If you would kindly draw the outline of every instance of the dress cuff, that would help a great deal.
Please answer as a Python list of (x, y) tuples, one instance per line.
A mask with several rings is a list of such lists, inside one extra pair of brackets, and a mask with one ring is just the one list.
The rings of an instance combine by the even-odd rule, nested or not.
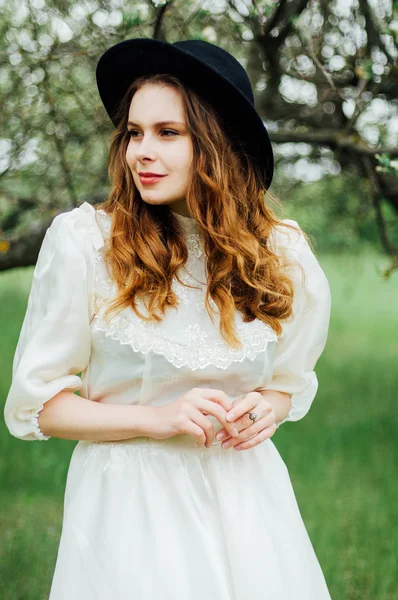
[(307, 414), (316, 395), (318, 388), (318, 380), (314, 371), (313, 373), (312, 371), (310, 381), (304, 390), (292, 394), (291, 399), (291, 407), (287, 416), (283, 420), (278, 423), (276, 423), (277, 429), (284, 423), (287, 421), (297, 421), (303, 418)]
[(39, 425), (38, 418), (39, 414), (43, 408), (43, 404), (44, 403), (40, 404), (36, 411), (30, 418), (31, 423), (34, 425), (34, 429), (32, 433), (37, 439), (43, 441), (47, 441), (52, 436), (46, 436), (41, 430)]

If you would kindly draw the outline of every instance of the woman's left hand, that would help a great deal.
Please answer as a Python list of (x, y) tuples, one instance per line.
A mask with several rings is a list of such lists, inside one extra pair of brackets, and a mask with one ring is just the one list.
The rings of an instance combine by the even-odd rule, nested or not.
[[(216, 439), (219, 440), (219, 434), (223, 434), (228, 437), (222, 438), (222, 447), (227, 448), (233, 448), (236, 450), (242, 450), (251, 448), (259, 444), (274, 434), (277, 428), (275, 420), (275, 415), (272, 404), (258, 392), (249, 392), (249, 393), (233, 402), (230, 410), (227, 414), (227, 420), (234, 423), (239, 435), (231, 438), (224, 428), (217, 432)], [(249, 412), (255, 412), (258, 418), (253, 422), (249, 417)]]

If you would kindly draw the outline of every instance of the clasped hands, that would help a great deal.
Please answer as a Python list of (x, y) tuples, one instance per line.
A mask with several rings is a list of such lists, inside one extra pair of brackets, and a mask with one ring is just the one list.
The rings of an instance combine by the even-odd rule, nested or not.
[[(236, 450), (242, 450), (251, 448), (259, 444), (274, 434), (277, 428), (273, 406), (271, 402), (259, 392), (253, 391), (235, 400), (232, 404), (231, 408), (227, 413), (226, 420), (233, 423), (237, 431), (238, 435), (234, 437), (230, 436), (228, 432), (224, 428), (218, 431), (215, 437), (218, 441), (222, 441), (222, 448), (228, 448), (232, 447)], [(249, 416), (250, 411), (257, 414), (257, 419), (253, 422)]]

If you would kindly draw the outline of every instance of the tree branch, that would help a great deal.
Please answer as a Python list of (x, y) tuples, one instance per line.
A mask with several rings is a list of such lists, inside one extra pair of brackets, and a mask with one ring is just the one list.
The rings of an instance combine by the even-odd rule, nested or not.
[(363, 164), (371, 185), (371, 192), (372, 202), (375, 210), (376, 222), (381, 242), (385, 251), (390, 257), (392, 261), (389, 268), (384, 271), (383, 275), (388, 278), (394, 270), (398, 269), (398, 248), (394, 247), (394, 246), (389, 239), (386, 224), (381, 207), (381, 202), (383, 194), (378, 182), (376, 174), (374, 171), (369, 157), (365, 156), (362, 159)]
[(164, 38), (161, 32), (161, 30), (166, 11), (169, 7), (171, 3), (171, 0), (170, 1), (166, 1), (163, 5), (160, 6), (157, 12), (154, 29), (153, 35), (153, 39), (158, 40), (164, 40)]
[(373, 148), (358, 140), (358, 135), (344, 135), (341, 131), (331, 130), (305, 131), (283, 131), (273, 132), (270, 136), (273, 142), (278, 143), (284, 143), (288, 142), (297, 143), (302, 142), (322, 144), (330, 146), (334, 148), (348, 149), (365, 156), (373, 156), (379, 153), (387, 153), (394, 157), (398, 155), (398, 147), (385, 147)]
[[(323, 74), (329, 84), (331, 90), (341, 96), (341, 92), (336, 86), (332, 78), (331, 74), (327, 71), (325, 67), (318, 58), (314, 50), (313, 41), (312, 15), (311, 13), (310, 25), (308, 39), (308, 51), (313, 61), (318, 68)], [(310, 0), (310, 5), (311, 11), (313, 14), (315, 2), (314, 0)], [(320, 99), (320, 103), (324, 100)]]
[(359, 4), (362, 10), (365, 21), (365, 27), (367, 35), (367, 40), (368, 54), (371, 55), (371, 46), (378, 46), (393, 63), (397, 61), (392, 57), (383, 41), (380, 36), (380, 33), (377, 28), (375, 24), (375, 20), (370, 6), (369, 5), (368, 0), (359, 0)]
[(273, 29), (282, 21), (285, 13), (287, 4), (287, 0), (280, 0), (270, 19), (268, 19), (263, 32), (263, 36), (268, 36)]
[(28, 228), (22, 233), (12, 235), (5, 238), (0, 236), (0, 272), (9, 269), (17, 267), (24, 267), (33, 265), (36, 263), (38, 256), (46, 231), (50, 225), (54, 217), (49, 221), (36, 223)]

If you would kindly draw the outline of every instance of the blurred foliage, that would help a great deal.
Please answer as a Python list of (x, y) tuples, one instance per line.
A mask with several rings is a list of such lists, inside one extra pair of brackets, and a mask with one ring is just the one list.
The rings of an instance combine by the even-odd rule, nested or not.
[[(383, 203), (381, 215), (393, 221), (398, 216), (398, 182), (396, 161), (398, 134), (397, 3), (387, 0), (314, 1), (310, 0), (257, 0), (206, 0), (145, 1), (101, 0), (80, 1), (74, 0), (0, 0), (2, 9), (1, 21), (0, 90), (2, 128), (0, 170), (0, 258), (18, 233), (17, 243), (23, 245), (23, 233), (32, 236), (30, 226), (38, 226), (58, 213), (86, 201), (94, 203), (105, 199), (109, 190), (107, 167), (110, 134), (113, 127), (100, 100), (96, 85), (95, 70), (98, 59), (107, 48), (125, 39), (140, 37), (151, 37), (172, 42), (183, 39), (201, 39), (220, 45), (235, 56), (247, 70), (252, 84), (257, 108), (266, 123), (274, 143), (277, 171), (276, 190), (286, 178), (295, 188), (282, 198), (291, 208), (308, 206), (312, 197), (317, 215), (309, 219), (322, 228), (323, 241), (331, 248), (349, 245), (363, 234), (366, 241), (376, 241), (371, 223), (376, 217), (369, 204)], [(12, 262), (0, 264), (1, 269), (13, 267)], [(372, 180), (368, 190), (361, 179)], [(353, 183), (356, 176), (360, 184), (357, 191)], [(346, 173), (348, 168), (356, 170), (357, 174)]]
[[(316, 252), (341, 253), (345, 254), (350, 253), (356, 254), (362, 252), (366, 247), (381, 250), (381, 246), (373, 213), (373, 208), (370, 197), (369, 183), (366, 179), (359, 180), (356, 171), (348, 168), (342, 175), (325, 177), (314, 183), (303, 183), (292, 186), (291, 182), (286, 181), (280, 185), (280, 192), (277, 197), (281, 204), (280, 208), (270, 203), (280, 218), (293, 218), (311, 236)], [(394, 214), (389, 204), (383, 203), (383, 210), (393, 243), (398, 244), (398, 231), (394, 226)]]

